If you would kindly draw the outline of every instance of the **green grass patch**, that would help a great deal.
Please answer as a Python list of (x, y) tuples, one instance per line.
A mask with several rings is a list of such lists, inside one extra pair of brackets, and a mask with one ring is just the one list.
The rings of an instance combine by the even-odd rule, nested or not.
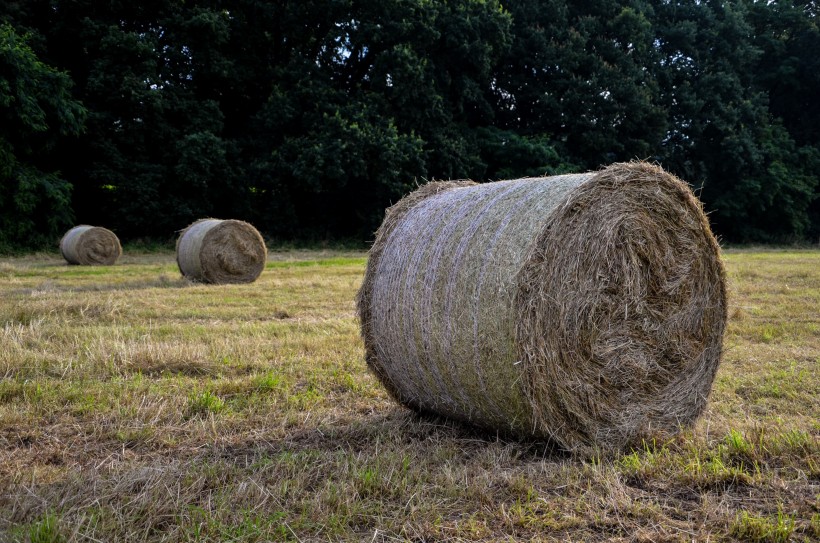
[(217, 414), (221, 412), (226, 408), (226, 404), (224, 400), (209, 390), (192, 394), (189, 398), (187, 408), (187, 413), (189, 417), (206, 416), (209, 414)]
[(30, 543), (63, 543), (67, 541), (66, 537), (60, 531), (57, 517), (51, 513), (46, 513), (41, 520), (37, 521), (30, 527), (28, 535)]
[(782, 510), (778, 510), (777, 514), (772, 517), (759, 516), (742, 510), (731, 525), (730, 533), (741, 540), (758, 543), (786, 543), (790, 541), (795, 528), (795, 521), (794, 517), (784, 514)]
[(270, 261), (266, 263), (266, 268), (270, 269), (287, 268), (300, 268), (317, 266), (326, 267), (357, 266), (363, 266), (366, 262), (366, 258), (359, 257), (355, 258), (346, 258), (338, 257), (319, 260), (278, 261)]

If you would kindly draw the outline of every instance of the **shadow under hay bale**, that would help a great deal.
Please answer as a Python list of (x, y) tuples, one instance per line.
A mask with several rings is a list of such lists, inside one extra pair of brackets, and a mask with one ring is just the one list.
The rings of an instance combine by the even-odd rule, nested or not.
[(182, 231), (177, 241), (176, 248), (177, 263), (181, 272), (186, 278), (196, 281), (215, 284), (234, 283), (249, 283), (255, 281), (263, 271), (267, 255), (267, 250), (263, 239), (259, 232), (249, 223), (237, 220), (202, 219), (195, 222)]
[(69, 230), (60, 241), (60, 250), (63, 257), (70, 265), (113, 265), (123, 253), (119, 239), (113, 232), (105, 228), (86, 225), (79, 225)]
[(396, 400), (413, 409), (432, 412), (514, 435), (548, 438), (571, 450), (618, 450), (653, 432), (674, 433), (693, 422), (704, 408), (720, 360), (726, 316), (725, 278), (717, 244), (701, 206), (687, 185), (654, 165), (636, 162), (615, 164), (598, 172), (477, 184), (465, 181), (428, 183), (390, 208), (375, 240), (357, 302), (368, 365)]

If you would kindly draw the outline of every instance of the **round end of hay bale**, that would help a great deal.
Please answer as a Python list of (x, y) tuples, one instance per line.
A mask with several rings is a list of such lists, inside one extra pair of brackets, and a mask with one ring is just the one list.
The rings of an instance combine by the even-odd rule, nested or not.
[(619, 449), (655, 432), (674, 433), (693, 422), (705, 406), (720, 359), (727, 312), (724, 272), (717, 245), (701, 206), (687, 185), (656, 166), (644, 163), (610, 165), (573, 191), (567, 201), (547, 218), (519, 273), (516, 299), (516, 339), (523, 364), (523, 388), (532, 405), (536, 427), (570, 448), (596, 447)]
[(182, 232), (177, 241), (177, 261), (181, 273), (191, 280), (215, 284), (238, 283), (249, 283), (255, 281), (263, 271), (266, 262), (267, 250), (261, 234), (249, 223), (237, 220), (202, 219), (190, 225)]
[(119, 239), (113, 232), (105, 228), (86, 225), (79, 225), (69, 230), (60, 241), (60, 252), (69, 264), (78, 265), (113, 265), (123, 253)]

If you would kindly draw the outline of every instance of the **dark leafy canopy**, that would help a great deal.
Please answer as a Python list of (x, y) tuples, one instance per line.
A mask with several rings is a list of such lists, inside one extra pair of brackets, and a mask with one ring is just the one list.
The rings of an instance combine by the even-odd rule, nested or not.
[(253, 144), (263, 146), (249, 176), (256, 181), (270, 215), (285, 219), (269, 229), (288, 228), (289, 235), (313, 230), (318, 235), (350, 234), (368, 237), (380, 221), (385, 205), (400, 198), (425, 177), (483, 177), (488, 166), (482, 161), (479, 128), (492, 122), (493, 110), (487, 98), (491, 68), (509, 42), (509, 18), (496, 2), (461, 1), (443, 2), (391, 0), (380, 2), (301, 3), (299, 8), (281, 7), (270, 16), (278, 57), (272, 76), (272, 94), (254, 118)]
[(659, 52), (655, 49), (650, 7), (641, 0), (605, 0), (590, 2), (521, 0), (507, 3), (515, 22), (513, 46), (497, 71), (496, 88), (500, 124), (526, 136), (549, 135), (569, 161), (583, 168), (596, 168), (614, 161), (635, 158), (653, 158), (667, 126), (665, 112), (657, 101), (659, 90), (653, 70)]
[(52, 10), (45, 10), (45, 28), (40, 27), (54, 61), (72, 73), (80, 96), (89, 111), (86, 132), (71, 153), (81, 161), (74, 166), (75, 207), (79, 220), (112, 226), (122, 238), (168, 236), (200, 215), (232, 216), (245, 211), (247, 189), (240, 180), (238, 147), (226, 131), (225, 109), (220, 101), (223, 81), (230, 78), (231, 68), (226, 52), (221, 49), (229, 33), (227, 17), (222, 13), (169, 1), (129, 2), (102, 2), (90, 1), (51, 1)]
[[(657, 70), (663, 92), (660, 98), (671, 119), (671, 128), (663, 142), (663, 162), (689, 179), (699, 181), (703, 188), (701, 196), (714, 212), (712, 218), (719, 231), (730, 239), (742, 241), (786, 239), (805, 235), (809, 230), (808, 208), (818, 191), (818, 147), (798, 146), (783, 124), (783, 119), (770, 110), (766, 66), (761, 60), (762, 52), (755, 42), (763, 38), (749, 23), (749, 5), (679, 0), (673, 4), (658, 3), (656, 20), (660, 62)], [(776, 18), (776, 3), (769, 14)]]
[[(797, 170), (795, 188), (803, 186), (803, 193), (814, 190), (814, 201), (810, 204), (808, 217), (796, 214), (787, 217), (786, 222), (796, 221), (799, 226), (795, 233), (799, 235), (807, 221), (809, 239), (820, 241), (820, 185), (817, 180), (820, 175), (820, 100), (820, 29), (818, 25), (818, 3), (811, 0), (795, 0), (786, 2), (754, 3), (750, 6), (749, 20), (754, 32), (754, 44), (760, 51), (760, 61), (757, 67), (755, 81), (768, 96), (770, 116), (782, 123), (783, 138), (794, 142), (790, 155), (803, 166)], [(776, 163), (780, 178), (793, 175), (790, 167)], [(800, 195), (797, 209), (803, 209), (805, 198)]]
[[(594, 168), (616, 160), (653, 159), (698, 186), (720, 234), (731, 241), (816, 239), (820, 234), (820, 122), (816, 96), (820, 95), (820, 46), (815, 3), (806, 1), (598, 0), (580, 3), (563, 0), (418, 0), (269, 2), (261, 0), (144, 1), (29, 0), (0, 4), (0, 20), (5, 21), (0, 92), (0, 154), (4, 187), (0, 197), (0, 245), (49, 243), (72, 220), (110, 226), (125, 240), (140, 237), (168, 239), (192, 220), (207, 215), (248, 219), (269, 236), (369, 239), (385, 208), (424, 179), (469, 177), (484, 180)], [(37, 104), (45, 117), (30, 116), (29, 104)]]
[(41, 245), (50, 241), (72, 222), (71, 185), (59, 172), (60, 164), (50, 159), (49, 154), (64, 136), (78, 135), (86, 112), (70, 95), (71, 80), (67, 75), (43, 63), (29, 45), (27, 36), (19, 34), (9, 24), (0, 24), (0, 189), (0, 248), (6, 249)]

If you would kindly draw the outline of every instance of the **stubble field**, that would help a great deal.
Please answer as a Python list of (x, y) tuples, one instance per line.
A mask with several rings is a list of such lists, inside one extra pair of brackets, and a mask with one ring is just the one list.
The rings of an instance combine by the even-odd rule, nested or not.
[(249, 285), (211, 286), (192, 284), (180, 277), (171, 252), (128, 254), (114, 267), (72, 267), (52, 254), (0, 259), (0, 541), (66, 542), (95, 541), (576, 541), (820, 541), (820, 250), (737, 250), (724, 253), (730, 288), (730, 317), (723, 358), (708, 408), (696, 426), (671, 440), (657, 440), (615, 457), (574, 457), (542, 443), (512, 441), (442, 420), (420, 417), (394, 404), (365, 366), (353, 299), (363, 276), (366, 254), (331, 251), (273, 251), (261, 279)]

